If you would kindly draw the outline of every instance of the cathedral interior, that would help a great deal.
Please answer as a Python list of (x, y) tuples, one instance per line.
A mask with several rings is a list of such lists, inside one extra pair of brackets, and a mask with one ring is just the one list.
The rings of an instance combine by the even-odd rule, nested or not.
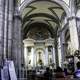
[[(37, 71), (40, 70), (43, 72), (45, 71), (46, 67), (48, 67), (53, 70), (54, 68), (55, 70), (57, 66), (64, 68), (66, 64), (67, 65), (67, 69), (70, 62), (71, 61), (75, 64), (72, 64), (75, 70), (76, 67), (75, 65), (80, 59), (80, 0), (5, 0), (0, 0), (0, 66), (3, 67), (2, 69), (4, 73), (4, 69), (5, 63), (9, 64), (9, 61), (13, 61), (15, 72), (14, 71), (12, 72), (16, 74), (17, 79), (10, 79), (13, 80), (29, 80), (27, 79), (27, 75), (29, 76), (28, 70), (35, 70)], [(71, 68), (72, 67), (69, 67), (69, 71)], [(1, 80), (5, 80), (7, 79), (3, 79)]]

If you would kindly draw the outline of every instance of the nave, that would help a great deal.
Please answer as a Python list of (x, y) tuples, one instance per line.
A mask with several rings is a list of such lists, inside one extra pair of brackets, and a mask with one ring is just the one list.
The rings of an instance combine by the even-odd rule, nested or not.
[[(49, 73), (51, 77), (49, 78), (52, 79), (56, 79), (56, 75), (60, 70), (60, 73), (65, 74), (64, 76), (69, 78), (70, 76), (70, 79), (74, 78), (74, 76), (79, 77), (80, 74), (79, 69), (79, 64), (77, 64), (80, 60), (80, 0), (5, 0), (0, 0), (0, 74), (1, 72), (0, 78), (3, 80), (31, 80), (33, 79), (38, 80), (42, 80), (40, 79), (46, 80), (45, 77), (46, 79), (45, 75), (46, 75), (50, 76), (46, 73)], [(46, 72), (46, 68), (49, 68), (48, 72), (47, 70)], [(66, 76), (67, 72), (69, 74)], [(58, 70), (57, 68), (58, 66)]]

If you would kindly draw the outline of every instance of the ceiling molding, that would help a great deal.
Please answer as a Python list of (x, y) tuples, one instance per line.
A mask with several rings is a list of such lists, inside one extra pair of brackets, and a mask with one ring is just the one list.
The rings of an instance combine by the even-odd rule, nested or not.
[(65, 16), (66, 18), (66, 13), (64, 11), (61, 17), (61, 21), (64, 20)]
[[(37, 20), (31, 19), (24, 24), (22, 26), (23, 30), (24, 29), (30, 21), (31, 25), (32, 23), (39, 22), (46, 23), (46, 20), (46, 19), (41, 20)], [(53, 20), (48, 20), (47, 18), (48, 21), (52, 21)], [(55, 24), (56, 24), (56, 23), (55, 22)]]
[(23, 18), (23, 24), (25, 24), (25, 22), (30, 20), (31, 18), (36, 17), (46, 17), (52, 19), (53, 21), (54, 22), (58, 24), (59, 24), (59, 19), (57, 19), (51, 15), (50, 14), (42, 13), (34, 13), (36, 14), (32, 14), (28, 16), (25, 16), (24, 20)]
[[(53, 26), (50, 22), (50, 20), (45, 20), (51, 27), (52, 25), (53, 30), (54, 28)], [(57, 25), (56, 22), (55, 24)], [(55, 25), (55, 27), (56, 27), (56, 26)]]
[(59, 9), (64, 10), (62, 7), (50, 7), (50, 9)]
[[(58, 5), (58, 6), (62, 6), (54, 1), (50, 0), (34, 0), (32, 1), (28, 4), (29, 7), (29, 5), (34, 3), (43, 1), (48, 2), (54, 3)], [(27, 6), (26, 5), (26, 7), (27, 7)]]
[[(49, 10), (50, 8), (51, 12), (53, 12), (54, 15), (54, 11), (57, 16), (60, 21), (62, 20), (58, 17), (58, 16), (56, 12), (54, 10), (54, 9), (58, 10), (57, 9), (63, 10), (64, 13), (65, 11), (60, 7), (50, 7)], [(62, 14), (63, 14), (63, 13), (62, 12)], [(61, 16), (62, 16), (62, 15), (61, 14)]]
[(26, 26), (34, 21), (35, 20), (28, 20), (30, 21), (26, 21), (28, 22), (26, 23), (23, 25), (22, 26), (23, 31), (24, 30)]
[(53, 10), (51, 6), (50, 8), (48, 8), (56, 17), (59, 21), (59, 18), (55, 12)]
[(29, 1), (25, 0), (24, 2), (20, 7), (20, 12), (22, 13), (24, 8), (35, 2), (40, 1), (45, 1), (57, 4), (58, 5), (63, 8), (67, 15), (68, 16), (70, 16), (70, 8), (69, 7), (64, 1), (60, 0), (49, 0), (51, 1), (47, 0), (27, 0)]
[(25, 14), (23, 18), (33, 11), (37, 8), (32, 6), (31, 6), (27, 6), (29, 7), (26, 7), (23, 12), (25, 11), (25, 9), (30, 8), (32, 9), (30, 11), (26, 13), (26, 15)]
[(28, 8), (32, 8), (33, 9), (29, 11), (26, 15), (26, 16), (30, 13), (36, 9), (36, 7), (30, 6), (28, 6)]

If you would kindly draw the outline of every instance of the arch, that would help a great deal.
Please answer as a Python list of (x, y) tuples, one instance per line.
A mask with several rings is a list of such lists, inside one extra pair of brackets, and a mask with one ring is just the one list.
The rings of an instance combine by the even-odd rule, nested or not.
[[(68, 6), (64, 1), (61, 0), (52, 0), (48, 2), (52, 2), (58, 4), (59, 5), (62, 7), (66, 13), (68, 17), (70, 16), (70, 10)], [(23, 10), (26, 6), (28, 6), (30, 3), (34, 2), (34, 1), (37, 2), (36, 0), (26, 0), (21, 4), (21, 6), (20, 6), (20, 10), (22, 14)], [(43, 0), (43, 1), (47, 1), (47, 0)], [(39, 0), (38, 0), (39, 1)]]
[(45, 52), (46, 51), (42, 48), (37, 48), (36, 47), (35, 52), (37, 51), (41, 51)]
[(24, 31), (24, 35), (23, 33), (24, 39), (26, 34), (30, 29), (32, 27), (29, 27), (33, 24), (37, 24), (35, 23), (39, 24), (43, 24), (46, 25), (47, 28), (51, 34), (52, 37), (55, 37), (52, 35), (56, 35), (55, 34), (54, 30), (52, 26), (45, 22), (41, 22), (37, 21), (35, 22), (33, 21), (29, 23), (26, 25), (28, 26), (23, 29)]

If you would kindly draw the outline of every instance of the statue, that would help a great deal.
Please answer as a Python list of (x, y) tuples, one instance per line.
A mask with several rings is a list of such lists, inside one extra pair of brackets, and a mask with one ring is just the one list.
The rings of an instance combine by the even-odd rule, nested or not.
[(41, 65), (43, 64), (41, 57), (41, 52), (37, 53), (39, 54), (38, 64)]

